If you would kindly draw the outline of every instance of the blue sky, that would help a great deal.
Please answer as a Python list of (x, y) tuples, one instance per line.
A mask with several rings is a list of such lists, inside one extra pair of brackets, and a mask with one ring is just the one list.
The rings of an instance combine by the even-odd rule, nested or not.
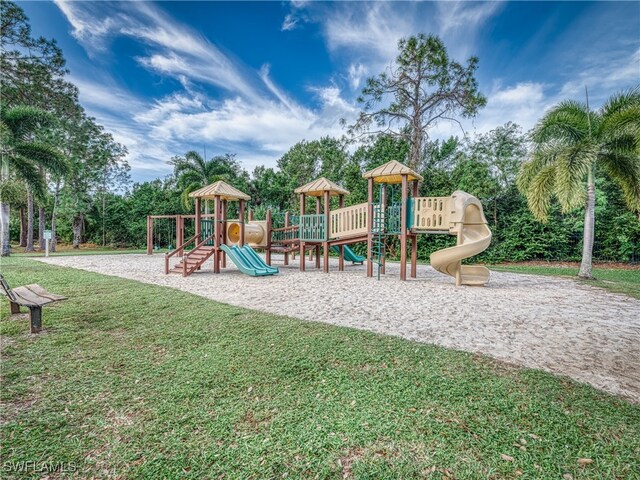
[[(307, 2), (69, 2), (58, 0), (54, 2), (20, 2), (32, 23), (34, 34), (57, 39), (67, 59), (71, 79), (79, 88), (83, 107), (128, 148), (133, 180), (140, 181), (164, 176), (170, 172), (167, 159), (192, 149), (213, 154), (233, 153), (249, 172), (257, 165), (275, 166), (277, 159), (298, 141), (343, 134), (339, 118), (353, 119), (359, 111), (355, 101), (367, 77), (382, 72), (397, 55), (397, 39), (419, 33), (434, 33), (443, 39), (452, 57), (461, 62), (473, 54), (481, 59), (477, 77), (489, 103), (474, 120), (463, 123), (468, 134), (484, 132), (512, 120), (528, 130), (549, 106), (565, 98), (584, 99), (584, 84), (589, 86), (591, 101), (596, 106), (615, 91), (640, 84), (640, 2)], [(430, 134), (433, 139), (461, 133), (457, 126), (441, 122)]]

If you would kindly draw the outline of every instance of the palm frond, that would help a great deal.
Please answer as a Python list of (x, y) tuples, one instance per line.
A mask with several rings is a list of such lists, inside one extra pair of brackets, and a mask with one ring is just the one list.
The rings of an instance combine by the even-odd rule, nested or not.
[(181, 197), (182, 203), (185, 209), (189, 210), (193, 208), (193, 202), (189, 195), (192, 192), (197, 190), (202, 187), (202, 185), (194, 182), (186, 186), (182, 192)]
[(631, 211), (640, 212), (640, 157), (636, 154), (627, 155), (613, 154), (602, 157), (601, 163), (608, 174), (621, 188), (625, 202)]
[(559, 104), (546, 113), (542, 119), (537, 123), (532, 132), (532, 138), (536, 144), (542, 144), (551, 141), (561, 141), (567, 143), (580, 142), (589, 135), (589, 121), (593, 122), (596, 120), (593, 115), (589, 119), (589, 112), (585, 104), (573, 101), (564, 101)]
[(543, 222), (547, 221), (551, 202), (554, 192), (557, 169), (556, 165), (547, 165), (539, 171), (535, 177), (533, 178), (529, 187), (526, 191), (527, 202), (530, 210), (537, 219)]
[(15, 137), (20, 138), (36, 133), (39, 128), (47, 127), (55, 123), (54, 117), (49, 113), (43, 110), (34, 107), (26, 106), (17, 106), (7, 109), (3, 109), (1, 119), (13, 133)]
[(560, 203), (563, 212), (568, 212), (584, 205), (586, 197), (585, 181), (590, 168), (592, 167), (596, 160), (598, 155), (598, 145), (591, 141), (585, 141), (566, 148), (557, 158), (556, 163), (556, 168), (555, 193)]
[(10, 167), (18, 179), (22, 180), (35, 195), (39, 197), (43, 196), (46, 190), (46, 184), (36, 165), (27, 158), (19, 156), (10, 156)]
[(564, 145), (555, 144), (550, 142), (539, 147), (533, 151), (530, 159), (522, 164), (516, 179), (516, 185), (521, 193), (525, 194), (535, 177), (546, 167), (553, 164), (564, 149)]
[(621, 92), (614, 95), (603, 104), (600, 110), (603, 116), (608, 116), (627, 109), (631, 106), (640, 104), (640, 85), (625, 91)]
[(14, 145), (14, 149), (17, 154), (25, 158), (29, 159), (38, 166), (42, 166), (47, 171), (56, 175), (64, 175), (68, 173), (69, 169), (68, 164), (56, 149), (50, 145), (36, 142), (24, 142)]
[(600, 135), (604, 141), (608, 143), (612, 147), (621, 140), (625, 138), (632, 141), (635, 149), (640, 149), (640, 91), (634, 94), (622, 94), (615, 97), (602, 107), (602, 119)]

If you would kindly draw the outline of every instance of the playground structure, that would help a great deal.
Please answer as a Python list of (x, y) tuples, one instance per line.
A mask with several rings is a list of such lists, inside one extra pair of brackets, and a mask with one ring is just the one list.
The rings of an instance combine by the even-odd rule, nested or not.
[[(159, 218), (175, 218), (176, 248), (165, 255), (165, 273), (180, 273), (186, 277), (199, 269), (213, 255), (214, 274), (226, 267), (227, 256), (244, 273), (254, 276), (278, 274), (278, 269), (271, 266), (271, 255), (275, 252), (284, 254), (284, 264), (288, 266), (290, 257), (299, 254), (299, 269), (305, 272), (307, 251), (315, 254), (315, 268), (321, 269), (321, 250), (323, 272), (329, 272), (329, 251), (338, 252), (338, 270), (344, 270), (344, 260), (354, 263), (367, 263), (366, 275), (372, 277), (376, 265), (378, 278), (385, 273), (387, 238), (398, 236), (400, 246), (400, 279), (407, 280), (407, 261), (411, 262), (409, 276), (415, 279), (417, 270), (417, 242), (419, 234), (447, 234), (457, 236), (457, 245), (431, 253), (430, 260), (434, 269), (455, 278), (456, 285), (485, 285), (489, 279), (489, 270), (483, 266), (462, 265), (462, 261), (484, 251), (490, 245), (491, 235), (479, 200), (466, 192), (456, 191), (449, 197), (418, 197), (418, 183), (423, 180), (420, 175), (398, 161), (391, 161), (364, 174), (368, 187), (368, 202), (345, 207), (345, 197), (349, 192), (332, 181), (322, 177), (296, 189), (295, 193), (299, 195), (299, 215), (284, 213), (284, 227), (274, 228), (271, 210), (267, 211), (265, 220), (254, 221), (251, 211), (245, 212), (246, 203), (251, 197), (221, 181), (191, 193), (195, 201), (195, 215), (177, 216), (148, 216), (148, 254), (153, 252), (153, 221)], [(184, 241), (185, 219), (195, 220), (195, 235)], [(367, 257), (357, 256), (348, 245), (367, 242)], [(227, 205), (232, 201), (239, 202), (237, 219), (227, 220)], [(214, 200), (213, 214), (201, 214), (201, 199)], [(182, 255), (182, 260), (170, 268), (171, 258)], [(338, 208), (331, 211), (331, 199), (337, 197)], [(265, 251), (265, 262), (253, 249)], [(315, 198), (315, 206), (308, 201)]]

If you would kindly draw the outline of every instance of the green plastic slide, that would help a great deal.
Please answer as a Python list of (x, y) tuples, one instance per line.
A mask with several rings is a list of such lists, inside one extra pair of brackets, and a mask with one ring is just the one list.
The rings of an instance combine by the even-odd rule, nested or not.
[(243, 273), (252, 276), (264, 276), (276, 274), (280, 271), (277, 268), (268, 266), (254, 250), (250, 246), (246, 245), (241, 248), (236, 246), (230, 247), (226, 245), (221, 245), (221, 250), (226, 253), (228, 257), (238, 268)]
[[(358, 263), (362, 264), (366, 259), (366, 257), (357, 255), (351, 248), (344, 244), (344, 256), (345, 260), (350, 261), (353, 263)], [(339, 246), (331, 246), (332, 250), (337, 253), (339, 253)]]

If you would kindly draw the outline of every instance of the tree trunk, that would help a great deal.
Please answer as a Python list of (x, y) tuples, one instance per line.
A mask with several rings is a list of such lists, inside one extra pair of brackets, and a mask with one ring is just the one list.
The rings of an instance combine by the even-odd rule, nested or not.
[(106, 245), (106, 235), (105, 224), (106, 202), (106, 197), (103, 189), (102, 200), (102, 246), (105, 247)]
[(57, 244), (56, 229), (56, 219), (57, 209), (59, 201), (60, 182), (59, 179), (56, 183), (54, 195), (54, 201), (52, 214), (51, 219), (51, 227), (52, 235), (50, 243), (50, 251), (55, 253)]
[(45, 214), (45, 209), (41, 205), (38, 209), (38, 218), (39, 222), (38, 231), (38, 243), (40, 252), (45, 250), (44, 231), (46, 227)]
[(581, 264), (578, 276), (587, 279), (592, 279), (592, 255), (594, 239), (595, 215), (595, 187), (592, 169), (590, 170), (588, 175), (587, 198), (585, 213), (583, 239), (583, 248)]
[(1, 249), (1, 256), (10, 256), (10, 244), (9, 225), (10, 205), (7, 203), (0, 203), (0, 227)]
[(73, 218), (72, 225), (73, 236), (72, 247), (75, 249), (79, 249), (82, 238), (83, 214), (78, 214)]
[(25, 252), (34, 252), (34, 202), (33, 193), (30, 191), (28, 191), (27, 200), (27, 240), (26, 245)]
[(25, 212), (24, 207), (20, 207), (19, 211), (20, 221), (20, 239), (19, 246), (22, 247), (26, 247), (27, 235), (27, 226)]

